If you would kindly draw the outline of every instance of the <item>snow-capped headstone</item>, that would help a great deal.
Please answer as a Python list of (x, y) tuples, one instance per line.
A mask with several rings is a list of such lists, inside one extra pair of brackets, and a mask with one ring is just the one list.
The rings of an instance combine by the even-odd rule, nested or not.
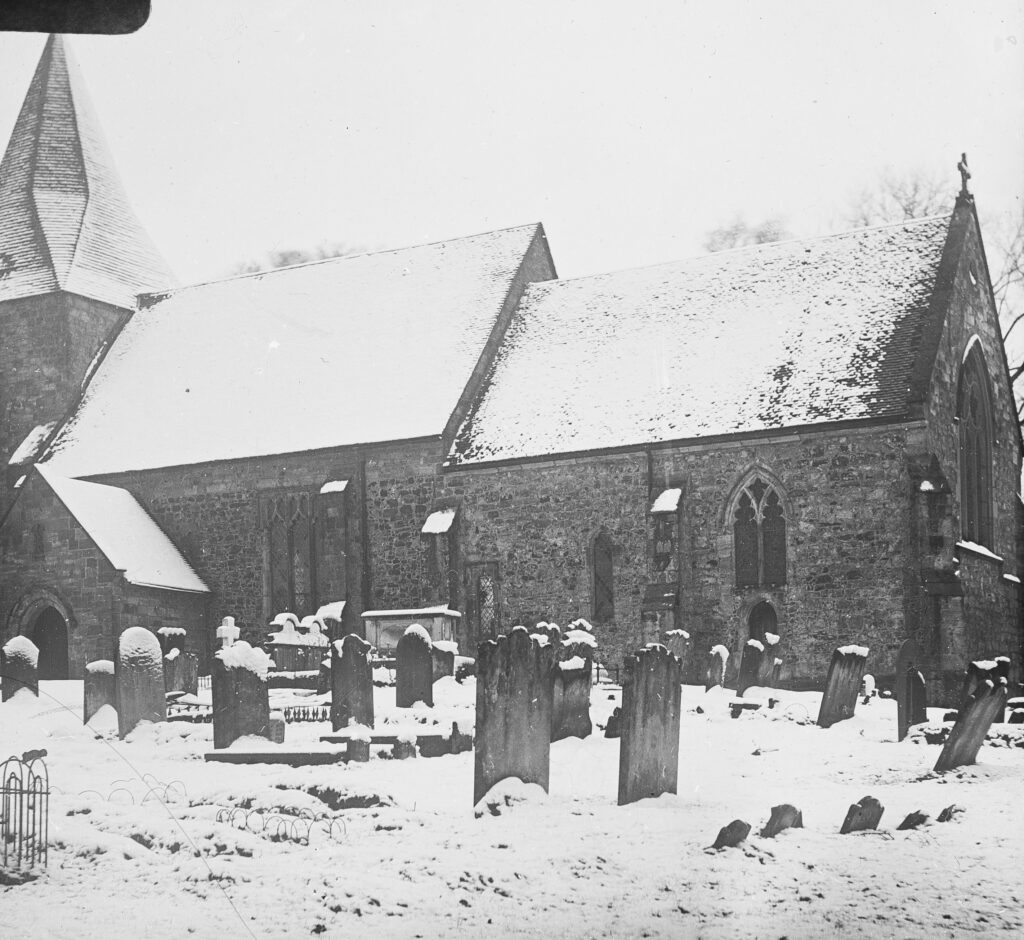
[[(587, 738), (593, 729), (589, 711), (593, 662), (589, 655), (560, 659), (556, 664), (553, 687), (551, 742), (570, 737)], [(559, 652), (563, 654), (569, 651), (564, 645)]]
[(236, 625), (234, 616), (225, 616), (216, 631), (216, 636), (221, 642), (222, 648), (226, 648), (230, 646), (239, 639), (240, 633), (240, 628)]
[(994, 681), (988, 678), (974, 690), (966, 706), (961, 708), (957, 719), (944, 745), (934, 769), (940, 772), (975, 763), (977, 755), (990, 727), (998, 713), (1004, 708), (1007, 696), (1007, 681), (1001, 677)]
[[(915, 640), (907, 639), (902, 643), (897, 656), (894, 683), (894, 689), (897, 705), (898, 740), (902, 741), (906, 736), (910, 726), (925, 721), (923, 710), (924, 706), (923, 700), (919, 703), (912, 699), (912, 693), (909, 687), (910, 678), (915, 674), (919, 675), (924, 665), (923, 657)], [(919, 711), (914, 711), (915, 706)]]
[(714, 843), (710, 848), (717, 849), (731, 847), (735, 847), (745, 840), (749, 834), (751, 826), (742, 820), (736, 819), (721, 829)]
[(498, 782), (508, 777), (519, 777), (523, 782), (539, 784), (546, 792), (548, 788), (555, 656), (556, 652), (550, 643), (542, 643), (532, 637), (525, 627), (516, 626), (506, 635), (482, 642), (478, 649), (476, 684), (476, 725), (474, 775), (474, 806)]
[(272, 663), (268, 654), (244, 641), (239, 641), (215, 653), (211, 675), (213, 732), (215, 749), (227, 748), (240, 737), (255, 736), (270, 738), (270, 724), (267, 674)]
[(927, 689), (926, 682), (921, 672), (914, 668), (909, 668), (904, 680), (904, 701), (897, 702), (898, 716), (898, 733), (902, 734), (899, 740), (905, 737), (910, 727), (927, 722)]
[(765, 632), (763, 641), (764, 651), (756, 684), (763, 687), (774, 687), (776, 683), (776, 668), (775, 670), (776, 654), (780, 637), (776, 634)]
[(396, 705), (400, 708), (409, 708), (418, 702), (433, 707), (433, 665), (432, 642), (428, 631), (421, 624), (412, 624), (406, 630), (398, 642), (396, 650)]
[(840, 834), (846, 834), (859, 831), (876, 829), (884, 812), (884, 808), (876, 798), (867, 795), (857, 803), (851, 805), (840, 829)]
[(782, 659), (778, 658), (775, 658), (772, 664), (770, 679), (768, 685), (773, 688), (778, 688), (781, 680), (781, 670), (783, 663)]
[(622, 805), (666, 793), (676, 793), (677, 784), (679, 744), (681, 685), (681, 665), (678, 659), (660, 644), (652, 644), (625, 659), (622, 701), (618, 796), (618, 804)]
[(682, 676), (686, 676), (692, 650), (692, 640), (690, 634), (681, 628), (662, 632), (661, 641), (668, 650), (680, 660)]
[(452, 641), (439, 641), (431, 645), (431, 652), (433, 672), (433, 681), (449, 676), (454, 677), (455, 673), (455, 660), (457, 653), (457, 644)]
[(865, 647), (850, 645), (836, 649), (829, 668), (817, 722), (820, 727), (827, 728), (840, 721), (853, 717), (869, 650)]
[(371, 644), (354, 634), (350, 634), (331, 644), (331, 719), (333, 731), (338, 731), (349, 726), (354, 721), (369, 728), (374, 726), (374, 715), (372, 669), (370, 662)]
[(38, 648), (27, 637), (19, 635), (11, 638), (0, 650), (0, 700), (7, 701), (20, 691), (25, 690), (38, 697)]
[(764, 645), (756, 639), (750, 639), (745, 644), (742, 651), (736, 691), (738, 696), (742, 696), (748, 688), (759, 684), (758, 680), (765, 653)]
[(122, 632), (118, 641), (118, 654), (115, 663), (115, 678), (119, 733), (122, 739), (142, 721), (161, 722), (166, 721), (166, 705), (163, 669), (163, 656), (158, 639), (154, 633), (142, 627), (131, 627)]
[(162, 652), (165, 656), (173, 649), (178, 649), (181, 653), (185, 652), (186, 646), (186, 630), (181, 627), (161, 627), (156, 631), (161, 647)]
[[(962, 711), (966, 707), (976, 689), (987, 680), (991, 680), (996, 686), (1001, 679), (1008, 679), (1010, 662), (1008, 657), (1002, 656), (991, 660), (979, 660), (969, 663), (964, 679), (959, 707)], [(1004, 709), (1001, 708), (993, 720), (1000, 723), (1005, 719)]]
[(803, 828), (802, 812), (790, 804), (781, 804), (772, 807), (770, 818), (760, 833), (763, 838), (774, 838), (778, 833), (790, 828)]
[(194, 695), (198, 693), (198, 656), (194, 653), (184, 653), (178, 647), (174, 647), (163, 657), (165, 692), (181, 691)]
[(97, 660), (86, 665), (84, 676), (83, 724), (88, 723), (91, 719), (103, 706), (108, 705), (116, 708), (115, 666), (113, 660)]
[(717, 686), (722, 686), (724, 682), (725, 672), (729, 654), (727, 649), (721, 645), (715, 645), (708, 654), (705, 675), (705, 690), (708, 691)]

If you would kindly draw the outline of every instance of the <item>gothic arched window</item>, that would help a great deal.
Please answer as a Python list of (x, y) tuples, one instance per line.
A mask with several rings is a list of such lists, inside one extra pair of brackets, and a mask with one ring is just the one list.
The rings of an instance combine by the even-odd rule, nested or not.
[(312, 497), (304, 493), (288, 493), (269, 497), (264, 500), (262, 509), (268, 549), (270, 604), (272, 613), (288, 611), (301, 617), (315, 612), (315, 559)]
[(968, 354), (963, 365), (959, 386), (957, 415), (959, 423), (961, 522), (962, 538), (991, 548), (992, 539), (992, 420), (988, 376), (979, 346), (975, 345)]
[(783, 504), (774, 486), (755, 476), (741, 489), (733, 515), (735, 574), (737, 587), (766, 587), (786, 583), (786, 522)]
[(606, 533), (602, 532), (594, 538), (592, 549), (593, 597), (593, 618), (599, 622), (606, 622), (614, 619), (613, 548), (611, 540)]

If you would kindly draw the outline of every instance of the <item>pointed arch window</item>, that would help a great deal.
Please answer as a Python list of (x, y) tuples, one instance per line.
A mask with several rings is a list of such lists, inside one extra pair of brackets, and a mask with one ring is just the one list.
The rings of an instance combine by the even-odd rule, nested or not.
[(613, 546), (610, 538), (605, 532), (601, 532), (594, 538), (592, 549), (593, 603), (593, 616), (597, 622), (607, 622), (614, 619), (614, 573)]
[(266, 533), (268, 549), (270, 605), (272, 612), (290, 611), (301, 617), (316, 611), (315, 582), (315, 553), (313, 497), (307, 493), (289, 493), (266, 498), (263, 502), (263, 522)]
[(961, 532), (965, 540), (992, 547), (992, 414), (987, 371), (979, 346), (975, 345), (965, 359), (959, 385), (957, 414), (959, 425), (961, 516)]
[(786, 547), (786, 521), (783, 503), (775, 487), (759, 477), (755, 477), (742, 487), (736, 502), (733, 517), (735, 573), (737, 587), (770, 587), (786, 583), (787, 566)]

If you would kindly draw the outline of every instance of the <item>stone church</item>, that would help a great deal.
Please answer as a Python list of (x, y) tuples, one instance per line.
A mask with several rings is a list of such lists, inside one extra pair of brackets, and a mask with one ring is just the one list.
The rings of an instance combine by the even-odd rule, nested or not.
[(0, 166), (0, 513), (0, 639), (25, 633), (39, 645), (44, 676), (80, 675), (87, 661), (111, 657), (114, 639), (127, 626), (182, 626), (204, 660), (221, 617), (233, 614), (247, 637), (262, 641), (271, 616), (344, 600), (344, 630), (360, 630), (363, 610), (441, 606), (459, 612), (458, 643), (471, 656), (477, 641), (520, 622), (590, 620), (607, 664), (671, 627), (689, 630), (698, 653), (719, 642), (738, 654), (748, 638), (777, 634), (784, 685), (820, 685), (834, 646), (854, 642), (870, 647), (869, 672), (890, 675), (900, 643), (913, 637), (925, 652), (934, 692), (953, 686), (967, 659), (1008, 654), (1020, 680), (1022, 536), (1021, 443), (975, 205), (965, 185), (948, 216), (756, 247), (604, 275), (559, 280), (541, 224), (185, 286), (178, 286), (131, 211), (67, 44), (57, 36), (47, 42)]

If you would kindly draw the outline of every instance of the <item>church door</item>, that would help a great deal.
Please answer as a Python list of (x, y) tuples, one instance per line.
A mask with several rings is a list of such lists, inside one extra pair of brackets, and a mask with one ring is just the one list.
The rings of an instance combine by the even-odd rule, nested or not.
[(755, 605), (750, 614), (748, 620), (750, 638), (765, 643), (765, 633), (777, 634), (777, 613), (770, 603), (763, 601)]
[(38, 671), (38, 679), (67, 679), (69, 670), (68, 655), (68, 636), (67, 625), (62, 615), (54, 607), (47, 607), (38, 616), (28, 635), (30, 640), (39, 648)]

